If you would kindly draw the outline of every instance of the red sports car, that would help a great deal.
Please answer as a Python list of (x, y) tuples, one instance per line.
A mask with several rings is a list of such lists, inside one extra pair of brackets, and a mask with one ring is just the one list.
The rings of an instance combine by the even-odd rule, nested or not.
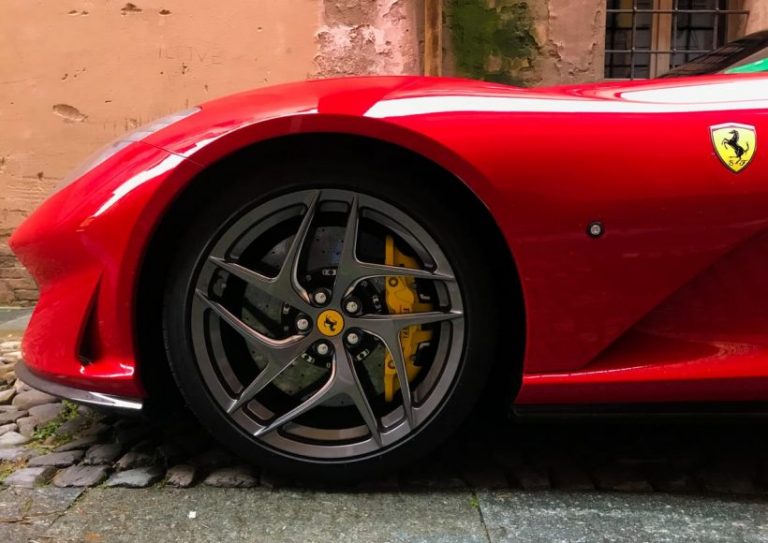
[(651, 404), (669, 409), (715, 402), (736, 407), (768, 400), (768, 165), (757, 138), (768, 126), (768, 75), (752, 74), (598, 84), (530, 90), (467, 80), (411, 77), (375, 77), (317, 81), (273, 87), (225, 98), (167, 117), (110, 145), (69, 179), (13, 234), (12, 248), (40, 285), (40, 298), (24, 340), (19, 376), (35, 387), (81, 402), (136, 410), (161, 405), (178, 390), (205, 427), (221, 441), (254, 461), (309, 478), (354, 477), (401, 465), (433, 448), (459, 425), (480, 398), (505, 391), (515, 409), (585, 409)]

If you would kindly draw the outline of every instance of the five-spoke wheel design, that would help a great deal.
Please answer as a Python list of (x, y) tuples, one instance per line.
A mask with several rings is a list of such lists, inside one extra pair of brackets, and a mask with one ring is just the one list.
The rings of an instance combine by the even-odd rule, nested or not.
[(199, 258), (191, 288), (188, 321), (197, 366), (207, 389), (217, 405), (236, 426), (268, 448), (290, 456), (321, 460), (347, 459), (387, 449), (418, 430), (439, 409), (454, 383), (461, 361), (465, 330), (462, 295), (452, 267), (436, 240), (414, 218), (380, 198), (348, 189), (296, 190), (249, 209), (224, 225)]

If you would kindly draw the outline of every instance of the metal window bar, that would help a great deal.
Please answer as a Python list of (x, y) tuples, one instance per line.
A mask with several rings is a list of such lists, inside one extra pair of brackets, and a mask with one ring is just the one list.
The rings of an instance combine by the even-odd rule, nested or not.
[[(726, 43), (728, 18), (734, 16), (748, 16), (749, 11), (745, 9), (729, 8), (730, 0), (714, 0), (713, 7), (700, 8), (680, 6), (681, 0), (674, 0), (672, 9), (638, 7), (639, 0), (632, 0), (631, 8), (619, 7), (612, 7), (612, 2), (608, 0), (608, 6), (606, 10), (606, 21), (610, 23), (606, 27), (606, 76), (611, 77), (615, 68), (629, 67), (629, 79), (636, 79), (637, 56), (642, 55), (669, 55), (673, 62), (676, 54), (683, 54), (686, 63), (694, 56), (708, 53)], [(669, 38), (670, 48), (639, 47), (637, 41), (639, 31), (637, 18), (642, 15), (648, 15), (653, 22), (654, 16), (667, 15), (672, 17), (672, 34)], [(696, 31), (703, 32), (712, 31), (711, 48), (693, 48), (692, 40)], [(711, 26), (695, 26), (692, 19), (697, 15), (713, 15)], [(629, 31), (630, 39), (629, 47), (617, 47), (617, 37), (619, 33)], [(618, 26), (616, 17), (612, 19), (612, 16), (631, 15), (630, 28)], [(629, 54), (629, 65), (615, 65), (615, 54)], [(685, 31), (685, 45), (678, 48), (677, 35), (680, 30)], [(690, 15), (688, 26), (680, 27), (680, 15)], [(658, 5), (654, 2), (650, 5)]]

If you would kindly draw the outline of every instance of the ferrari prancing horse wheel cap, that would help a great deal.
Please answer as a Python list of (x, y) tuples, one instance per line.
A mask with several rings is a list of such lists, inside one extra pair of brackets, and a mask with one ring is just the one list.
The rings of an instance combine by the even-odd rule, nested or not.
[(322, 312), (317, 319), (317, 328), (324, 336), (333, 337), (341, 333), (344, 327), (344, 318), (340, 313), (331, 309), (329, 309)]

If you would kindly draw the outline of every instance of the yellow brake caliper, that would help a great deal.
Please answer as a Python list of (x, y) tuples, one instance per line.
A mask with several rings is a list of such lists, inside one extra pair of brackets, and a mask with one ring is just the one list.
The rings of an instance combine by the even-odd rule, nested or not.
[[(385, 294), (387, 307), (390, 314), (395, 314), (430, 311), (433, 305), (419, 301), (415, 286), (415, 281), (414, 277), (398, 276), (388, 276), (386, 280)], [(426, 330), (422, 330), (420, 324), (404, 328), (400, 333), (400, 339), (409, 383), (418, 375), (420, 367), (415, 364), (415, 358), (419, 345), (430, 340), (433, 332)], [(403, 254), (396, 247), (392, 236), (387, 236), (385, 246), (385, 265), (417, 269), (419, 264), (414, 259)], [(388, 351), (385, 357), (384, 374), (384, 394), (386, 402), (391, 402), (400, 385), (392, 356)]]

